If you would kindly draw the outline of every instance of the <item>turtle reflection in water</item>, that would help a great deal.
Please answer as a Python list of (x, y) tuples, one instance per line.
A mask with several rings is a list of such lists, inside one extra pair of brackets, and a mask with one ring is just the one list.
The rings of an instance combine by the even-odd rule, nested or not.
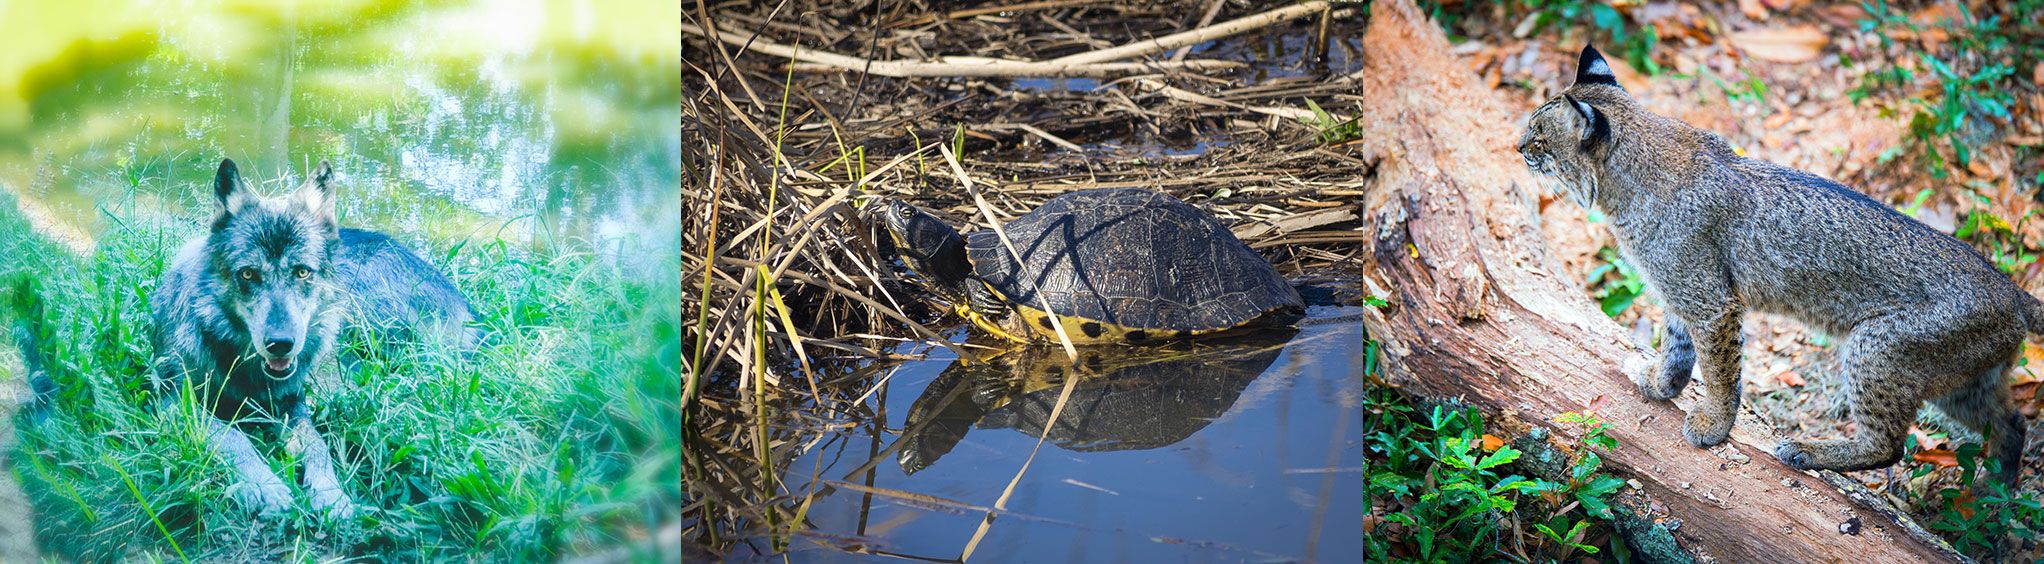
[(1011, 428), (1034, 437), (1042, 434), (1067, 377), (1081, 378), (1046, 439), (1071, 451), (1107, 451), (1152, 449), (1167, 446), (1189, 437), (1229, 410), (1245, 388), (1272, 364), (1296, 330), (1274, 329), (1222, 340), (1191, 341), (1163, 347), (1081, 347), (1079, 360), (1073, 363), (1058, 346), (1020, 346), (980, 363), (957, 363), (944, 370), (911, 405), (896, 460), (909, 475), (926, 468), (957, 445), (971, 428)]

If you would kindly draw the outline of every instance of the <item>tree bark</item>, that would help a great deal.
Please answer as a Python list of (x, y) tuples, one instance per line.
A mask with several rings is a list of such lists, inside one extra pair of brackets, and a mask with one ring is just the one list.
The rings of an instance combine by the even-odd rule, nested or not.
[[(1684, 550), (1702, 560), (1733, 562), (1826, 562), (1949, 561), (1961, 557), (1849, 479), (1798, 472), (1777, 462), (1764, 424), (1743, 415), (1729, 442), (1711, 449), (1694, 448), (1681, 435), (1684, 412), (1671, 403), (1645, 401), (1627, 374), (1655, 367), (1657, 357), (1630, 344), (1620, 327), (1600, 312), (1548, 253), (1537, 210), (1540, 187), (1514, 149), (1523, 121), (1453, 55), (1443, 33), (1408, 0), (1375, 2), (1364, 41), (1362, 143), (1373, 177), (1363, 215), (1373, 240), (1365, 269), (1372, 285), (1389, 291), (1391, 306), (1366, 315), (1366, 327), (1383, 345), (1387, 382), (1417, 396), (1462, 399), (1487, 411), (1507, 429), (1549, 426), (1559, 435), (1578, 432), (1552, 423), (1559, 414), (1594, 409), (1619, 446), (1605, 457), (1607, 470), (1640, 483), (1643, 494), (1682, 522), (1673, 533)], [(1856, 534), (1841, 533), (1841, 525), (1857, 519)], [(1698, 385), (1680, 403), (1695, 401)]]

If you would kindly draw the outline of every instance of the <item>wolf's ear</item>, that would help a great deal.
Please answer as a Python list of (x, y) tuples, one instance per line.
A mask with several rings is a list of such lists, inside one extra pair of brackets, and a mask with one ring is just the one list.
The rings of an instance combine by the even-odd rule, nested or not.
[(294, 202), (313, 212), (315, 216), (330, 226), (336, 225), (334, 201), (334, 174), (328, 161), (322, 160), (306, 181), (294, 193), (293, 198)]
[(1564, 93), (1563, 99), (1570, 107), (1577, 118), (1575, 122), (1578, 126), (1580, 143), (1588, 145), (1608, 135), (1609, 131), (1609, 125), (1604, 115), (1594, 107), (1585, 102)]
[(256, 203), (257, 199), (249, 189), (243, 185), (237, 167), (231, 159), (223, 159), (216, 173), (214, 184), (215, 193), (221, 215), (233, 215)]
[(1579, 59), (1578, 71), (1575, 80), (1575, 84), (1604, 84), (1622, 87), (1617, 81), (1610, 65), (1598, 51), (1591, 44), (1586, 44), (1581, 53)]

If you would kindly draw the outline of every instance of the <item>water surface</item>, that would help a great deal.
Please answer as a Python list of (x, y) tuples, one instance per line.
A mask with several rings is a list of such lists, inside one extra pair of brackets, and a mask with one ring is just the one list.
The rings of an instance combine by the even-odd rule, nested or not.
[[(1271, 330), (1243, 338), (1153, 349), (1108, 347), (1084, 350), (1076, 365), (1055, 347), (1011, 349), (983, 364), (965, 365), (944, 349), (928, 350), (928, 359), (873, 367), (889, 379), (876, 402), (879, 419), (825, 440), (792, 463), (786, 483), (792, 493), (823, 492), (807, 513), (813, 531), (798, 537), (790, 549), (800, 561), (861, 561), (886, 555), (944, 560), (958, 558), (986, 514), (1031, 453), (1046, 425), (1051, 432), (971, 558), (975, 562), (1125, 561), (1130, 562), (1354, 562), (1360, 560), (1360, 399), (1365, 337), (1354, 307), (1314, 306), (1299, 331)], [(1073, 393), (1055, 424), (1048, 417), (1066, 379), (1077, 375)]]

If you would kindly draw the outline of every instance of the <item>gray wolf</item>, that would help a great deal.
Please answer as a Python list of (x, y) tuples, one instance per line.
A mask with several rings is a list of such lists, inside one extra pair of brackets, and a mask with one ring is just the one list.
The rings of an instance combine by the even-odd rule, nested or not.
[(153, 382), (160, 403), (172, 401), (187, 382), (212, 411), (207, 439), (211, 449), (230, 465), (241, 482), (229, 488), (243, 503), (268, 514), (292, 507), (294, 493), (255, 450), (243, 426), (279, 431), (287, 450), (303, 463), (304, 491), (313, 510), (328, 517), (353, 514), (354, 503), (341, 487), (327, 443), (313, 427), (304, 394), (307, 375), (333, 356), (338, 338), (373, 333), (379, 342), (430, 341), (470, 346), (474, 336), (463, 328), (474, 317), (467, 301), (446, 277), (405, 247), (380, 233), (339, 227), (336, 220), (334, 174), (325, 161), (289, 196), (264, 198), (245, 186), (233, 161), (222, 160), (212, 186), (217, 206), (207, 233), (184, 244), (150, 295), (153, 322)]
[(1669, 317), (1660, 371), (1639, 376), (1641, 393), (1654, 401), (1674, 398), (1696, 376), (1704, 385), (1704, 400), (1686, 415), (1684, 438), (1699, 448), (1725, 441), (1739, 405), (1741, 317), (1747, 310), (1783, 314), (1836, 337), (1857, 436), (1848, 440), (1784, 440), (1774, 454), (1795, 469), (1863, 470), (1890, 466), (1902, 457), (1906, 431), (1923, 401), (1930, 401), (1955, 422), (1990, 436), (1989, 457), (1999, 461), (2000, 478), (2014, 482), (2025, 437), (2025, 420), (2012, 408), (2005, 376), (2028, 334), (2044, 330), (2044, 304), (2026, 293), (1969, 246), (1834, 181), (1772, 163), (1741, 157), (1720, 136), (1650, 112), (1633, 100), (1595, 48), (1584, 47), (1574, 84), (1533, 112), (1518, 147), (1529, 167), (1555, 180), (1578, 202), (1604, 210), (1620, 248), (1664, 300)]

